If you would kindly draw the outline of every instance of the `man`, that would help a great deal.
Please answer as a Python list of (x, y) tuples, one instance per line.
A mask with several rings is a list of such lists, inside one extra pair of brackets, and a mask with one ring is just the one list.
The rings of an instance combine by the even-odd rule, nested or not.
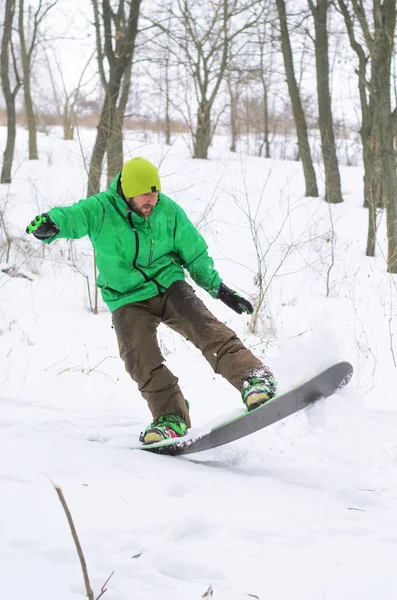
[(243, 400), (248, 410), (252, 410), (275, 395), (276, 385), (271, 372), (246, 348), (233, 331), (215, 318), (185, 280), (185, 268), (196, 283), (239, 314), (253, 312), (252, 305), (223, 283), (207, 250), (207, 244), (179, 205), (162, 193), (158, 170), (153, 164), (141, 157), (136, 157), (125, 163), (107, 191), (99, 193), (68, 207), (56, 207), (34, 219), (26, 231), (45, 243), (50, 243), (59, 238), (79, 239), (87, 234), (96, 252), (99, 275), (97, 281), (104, 301), (110, 309), (120, 351), (126, 370), (137, 384), (152, 413), (153, 421), (141, 434), (140, 439), (145, 444), (185, 435), (190, 426), (189, 407), (178, 385), (178, 380), (165, 365), (158, 345), (156, 332), (161, 321), (189, 340), (200, 350), (215, 372), (219, 373), (241, 392)]

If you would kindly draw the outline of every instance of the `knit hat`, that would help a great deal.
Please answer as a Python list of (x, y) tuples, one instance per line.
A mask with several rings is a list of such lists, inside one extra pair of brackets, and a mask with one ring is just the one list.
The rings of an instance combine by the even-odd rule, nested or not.
[(157, 167), (142, 157), (136, 157), (126, 162), (123, 166), (121, 173), (121, 184), (122, 190), (126, 198), (131, 198), (142, 194), (160, 191), (161, 185)]

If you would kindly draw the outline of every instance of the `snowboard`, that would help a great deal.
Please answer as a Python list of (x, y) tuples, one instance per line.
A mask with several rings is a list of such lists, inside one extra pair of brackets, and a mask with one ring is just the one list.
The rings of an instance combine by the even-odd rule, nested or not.
[(317, 375), (292, 389), (275, 397), (252, 411), (245, 411), (240, 415), (228, 421), (214, 427), (205, 433), (195, 437), (184, 437), (140, 446), (132, 448), (154, 453), (174, 456), (194, 453), (224, 445), (253, 433), (279, 421), (311, 405), (319, 399), (329, 396), (344, 386), (350, 381), (353, 371), (351, 364), (347, 362), (340, 362), (323, 371)]

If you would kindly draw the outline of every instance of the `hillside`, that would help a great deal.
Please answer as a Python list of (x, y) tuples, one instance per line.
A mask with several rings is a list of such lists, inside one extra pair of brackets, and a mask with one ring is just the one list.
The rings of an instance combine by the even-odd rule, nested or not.
[[(294, 600), (394, 599), (396, 595), (397, 517), (396, 440), (397, 277), (385, 273), (385, 216), (380, 225), (376, 259), (365, 258), (367, 211), (362, 208), (362, 168), (341, 167), (345, 203), (331, 207), (320, 199), (305, 198), (301, 165), (295, 162), (268, 160), (213, 149), (210, 161), (192, 160), (182, 137), (170, 149), (135, 135), (127, 140), (127, 157), (140, 155), (160, 163), (163, 191), (180, 203), (207, 240), (215, 265), (227, 285), (255, 300), (258, 263), (252, 232), (257, 231), (263, 247), (261, 265), (266, 296), (255, 333), (250, 333), (248, 319), (233, 312), (202, 290), (196, 291), (216, 316), (234, 329), (255, 354), (274, 369), (281, 392), (340, 359), (351, 361), (356, 374), (347, 388), (306, 411), (231, 445), (185, 458), (158, 457), (129, 450), (150, 418), (146, 405), (124, 370), (107, 308), (101, 303), (98, 316), (90, 313), (87, 280), (92, 294), (92, 250), (86, 238), (72, 244), (62, 240), (46, 248), (23, 233), (28, 222), (37, 214), (55, 205), (68, 205), (85, 196), (86, 175), (81, 150), (89, 157), (95, 133), (82, 130), (80, 142), (63, 142), (56, 133), (39, 137), (40, 161), (26, 160), (26, 132), (19, 130), (13, 184), (0, 186), (0, 205), (12, 244), (9, 258), (3, 244), (0, 268), (17, 267), (20, 278), (0, 273), (0, 456), (0, 532), (1, 591), (6, 599), (77, 600), (86, 597), (80, 566), (68, 525), (51, 482), (61, 486), (74, 518), (96, 595), (113, 570), (105, 600), (199, 600), (207, 593), (217, 600), (271, 599)], [(162, 325), (159, 330), (160, 344), (169, 368), (178, 375), (182, 390), (190, 402), (193, 427), (201, 427), (243, 410), (238, 393), (212, 372), (198, 350)], [(318, 165), (319, 186), (323, 187), (322, 172)], [(0, 127), (0, 140), (5, 141), (5, 128)]]

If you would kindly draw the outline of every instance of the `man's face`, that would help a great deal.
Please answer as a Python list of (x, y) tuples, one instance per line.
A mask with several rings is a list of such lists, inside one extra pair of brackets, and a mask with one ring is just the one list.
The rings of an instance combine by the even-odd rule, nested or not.
[(152, 211), (158, 200), (158, 192), (154, 192), (152, 193), (148, 193), (136, 196), (132, 198), (126, 198), (127, 202), (132, 209), (140, 216), (145, 217), (143, 218), (149, 217)]

